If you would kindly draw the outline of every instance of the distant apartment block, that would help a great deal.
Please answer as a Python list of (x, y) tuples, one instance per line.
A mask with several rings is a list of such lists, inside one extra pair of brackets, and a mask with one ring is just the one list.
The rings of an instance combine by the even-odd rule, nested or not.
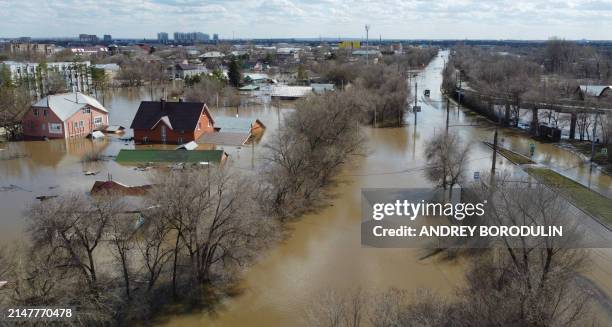
[(219, 40), (219, 35), (215, 33), (214, 35), (213, 33), (213, 40), (214, 42), (218, 42)]
[(27, 43), (10, 43), (8, 47), (11, 54), (36, 54), (45, 56), (52, 55), (56, 50), (55, 45), (51, 44)]
[(89, 61), (77, 62), (52, 62), (46, 63), (46, 69), (37, 63), (29, 62), (4, 61), (0, 66), (2, 70), (5, 66), (13, 82), (25, 84), (32, 91), (33, 95), (39, 96), (47, 92), (45, 83), (40, 83), (40, 81), (45, 81), (50, 71), (58, 72), (65, 80), (67, 88), (71, 90), (75, 90), (81, 92), (88, 92), (91, 84), (90, 68), (91, 64)]
[(81, 42), (94, 43), (98, 42), (98, 38), (96, 35), (84, 34), (79, 34), (79, 41)]
[(179, 43), (187, 43), (206, 42), (210, 41), (210, 35), (208, 34), (203, 33), (199, 32), (190, 32), (186, 33), (180, 32), (175, 32), (174, 35), (174, 42)]
[(107, 34), (103, 36), (103, 40), (105, 43), (109, 43), (112, 42), (112, 36), (108, 34)]
[(159, 43), (163, 44), (167, 44), (169, 40), (168, 33), (162, 32), (161, 32), (157, 34), (157, 39)]

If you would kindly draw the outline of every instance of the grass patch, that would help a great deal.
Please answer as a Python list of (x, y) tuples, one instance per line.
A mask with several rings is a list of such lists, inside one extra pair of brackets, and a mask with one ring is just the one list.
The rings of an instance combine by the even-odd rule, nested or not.
[(527, 168), (526, 171), (541, 182), (557, 190), (576, 206), (582, 210), (590, 214), (606, 225), (612, 228), (612, 200), (598, 193), (591, 190), (579, 183), (547, 168)]
[[(612, 161), (609, 154), (603, 154), (602, 150), (606, 147), (601, 144), (595, 144), (595, 151), (594, 162), (598, 164), (607, 174), (612, 174)], [(592, 143), (589, 141), (578, 141), (574, 140), (566, 143), (568, 145), (574, 150), (588, 158), (590, 158), (592, 153)]]
[[(536, 163), (526, 156), (523, 155), (505, 148), (498, 146), (497, 148), (497, 152), (501, 154), (504, 157), (513, 163), (518, 165), (529, 164), (534, 164)], [(492, 144), (488, 142), (484, 142), (490, 147), (493, 148)]]

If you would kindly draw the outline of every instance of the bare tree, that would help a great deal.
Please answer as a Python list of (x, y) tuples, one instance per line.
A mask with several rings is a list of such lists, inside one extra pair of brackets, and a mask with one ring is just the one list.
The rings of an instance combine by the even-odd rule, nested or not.
[(58, 72), (54, 70), (49, 70), (47, 78), (47, 90), (48, 94), (53, 94), (62, 93), (68, 91), (67, 83), (63, 76)]
[(333, 290), (324, 293), (318, 300), (314, 302), (307, 309), (305, 313), (305, 321), (308, 326), (317, 327), (354, 327), (365, 326), (368, 313), (368, 300), (367, 295), (362, 289), (356, 289), (342, 296)]
[(445, 190), (448, 188), (451, 193), (454, 185), (462, 182), (468, 159), (469, 153), (469, 145), (463, 144), (459, 136), (454, 133), (445, 133), (436, 135), (433, 139), (429, 141), (425, 149), (425, 155), (428, 165), (426, 169), (426, 176), (439, 187), (441, 187)]
[(333, 93), (309, 98), (297, 104), (298, 109), (285, 119), (285, 125), (270, 143), (266, 144), (266, 153), (264, 159), (267, 164), (265, 168), (265, 183), (261, 195), (266, 207), (271, 208), (274, 213), (282, 217), (294, 216), (310, 208), (322, 199), (321, 192), (332, 180), (338, 171), (351, 155), (360, 154), (364, 143), (358, 126), (362, 108), (341, 94)]
[(3, 128), (9, 139), (14, 139), (19, 130), (22, 117), (30, 107), (31, 103), (31, 98), (28, 90), (24, 87), (12, 87), (2, 85), (4, 86), (0, 86), (0, 128)]
[(118, 203), (114, 201), (95, 200), (91, 201), (80, 195), (73, 194), (68, 196), (53, 199), (36, 204), (30, 209), (29, 216), (30, 221), (29, 230), (32, 236), (34, 246), (49, 247), (55, 254), (59, 265), (76, 269), (87, 283), (91, 292), (99, 292), (98, 275), (94, 253), (102, 241), (106, 229), (112, 217), (117, 213)]
[[(131, 279), (130, 270), (130, 266), (133, 261), (132, 256), (132, 251), (134, 246), (134, 242), (133, 238), (135, 231), (137, 220), (135, 219), (135, 215), (127, 213), (125, 214), (120, 214), (119, 212), (122, 208), (118, 207), (112, 209), (116, 212), (111, 217), (108, 223), (107, 233), (109, 242), (111, 246), (111, 251), (116, 261), (119, 265), (123, 279), (126, 296), (128, 302), (132, 300), (130, 281)], [(111, 194), (101, 197), (104, 201), (117, 201), (113, 199)]]
[(238, 176), (238, 172), (229, 173), (226, 169), (209, 168), (172, 172), (166, 175), (157, 176), (156, 186), (152, 192), (151, 201), (160, 207), (155, 212), (171, 226), (178, 238), (175, 244), (175, 271), (178, 254), (184, 250), (188, 258), (189, 266), (189, 280), (190, 290), (199, 295), (203, 287), (211, 282), (216, 268), (227, 268), (233, 265), (245, 265), (258, 246), (258, 242), (268, 239), (265, 235), (260, 233), (266, 221), (257, 215), (257, 207), (254, 201), (255, 191), (249, 191), (253, 182)]
[(173, 247), (168, 244), (171, 240), (169, 235), (170, 227), (157, 215), (153, 212), (147, 215), (147, 221), (141, 230), (141, 239), (135, 243), (141, 256), (144, 265), (147, 284), (147, 292), (151, 291), (161, 275), (163, 270), (172, 257), (173, 251)]

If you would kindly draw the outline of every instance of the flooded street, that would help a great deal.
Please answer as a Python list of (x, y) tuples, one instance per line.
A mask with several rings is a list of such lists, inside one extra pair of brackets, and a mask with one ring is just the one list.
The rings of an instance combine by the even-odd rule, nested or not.
[[(432, 187), (422, 172), (426, 163), (423, 157), (423, 145), (436, 133), (443, 133), (446, 120), (446, 101), (439, 92), (443, 58), (437, 58), (418, 76), (419, 94), (426, 88), (431, 90), (431, 97), (427, 100), (419, 95), (423, 111), (419, 113), (416, 130), (412, 114), (405, 116), (409, 125), (403, 128), (373, 129), (364, 126), (368, 144), (368, 156), (357, 158), (344, 170), (340, 184), (332, 189), (332, 205), (317, 213), (306, 216), (291, 225), (291, 236), (264, 256), (246, 272), (240, 286), (244, 293), (234, 298), (225, 299), (213, 313), (206, 313), (167, 317), (161, 323), (169, 326), (290, 326), (301, 325), (305, 309), (329, 289), (346, 290), (360, 287), (366, 290), (379, 290), (391, 287), (413, 290), (427, 288), (444, 295), (452, 295), (454, 287), (463, 284), (465, 267), (462, 262), (445, 263), (435, 259), (417, 260), (424, 253), (415, 249), (384, 249), (362, 248), (360, 244), (361, 188)], [(490, 169), (491, 151), (480, 141), (492, 139), (494, 128), (480, 117), (451, 105), (450, 125), (466, 139), (473, 142), (468, 175), (473, 171), (486, 171)], [(589, 179), (580, 157), (551, 145), (537, 144), (535, 160), (565, 170), (566, 175)], [(612, 272), (612, 252), (604, 250), (596, 252), (600, 259), (591, 275), (607, 294), (612, 294), (612, 287), (609, 276)], [(528, 151), (531, 140), (523, 134), (509, 130), (501, 133), (505, 146), (524, 153)], [(603, 192), (610, 192), (610, 178), (592, 174), (592, 184)], [(517, 168), (498, 155), (498, 169), (512, 172)]]
[[(446, 118), (446, 100), (440, 93), (444, 57), (437, 57), (417, 78), (422, 112), (418, 113), (416, 127), (413, 114), (406, 114), (407, 127), (378, 129), (363, 127), (367, 142), (367, 154), (351, 161), (339, 178), (339, 184), (330, 190), (330, 205), (291, 224), (289, 237), (266, 253), (246, 271), (240, 285), (243, 293), (223, 301), (214, 312), (164, 317), (159, 323), (172, 326), (299, 326), (305, 309), (328, 289), (346, 290), (358, 287), (368, 290), (379, 290), (391, 287), (413, 290), (426, 288), (451, 297), (455, 287), (463, 284), (465, 267), (462, 261), (447, 263), (436, 259), (418, 260), (424, 253), (416, 249), (384, 249), (362, 248), (360, 242), (361, 188), (433, 187), (424, 174), (425, 161), (423, 151), (425, 143), (438, 133), (444, 133)], [(112, 159), (89, 165), (81, 162), (83, 155), (92, 150), (100, 151), (107, 156), (114, 156), (122, 148), (134, 148), (134, 144), (112, 137), (104, 141), (78, 140), (63, 140), (8, 143), (0, 154), (0, 239), (5, 242), (21, 238), (24, 225), (24, 211), (36, 196), (88, 191), (96, 180), (104, 179), (111, 173), (114, 180), (131, 185), (147, 184), (148, 173), (117, 164)], [(506, 129), (500, 132), (501, 145), (524, 154), (529, 153), (529, 143), (536, 143), (535, 160), (608, 196), (612, 196), (612, 178), (593, 169), (580, 157), (552, 144), (543, 144), (532, 140), (519, 131)], [(470, 179), (474, 171), (484, 172), (490, 170), (492, 153), (481, 141), (492, 141), (494, 126), (481, 117), (451, 103), (450, 114), (450, 128), (472, 143), (467, 175)], [(292, 103), (282, 103), (280, 108), (267, 104), (238, 109), (239, 117), (257, 117), (268, 127), (260, 143), (252, 147), (226, 147), (234, 166), (249, 170), (256, 169), (261, 148), (278, 127), (281, 115), (292, 110)], [(104, 102), (110, 113), (110, 124), (129, 126), (141, 100), (150, 100), (150, 92), (145, 89), (115, 91)], [(612, 296), (612, 252), (607, 249), (595, 251), (593, 271), (588, 274), (605, 293)], [(519, 174), (518, 168), (499, 155), (497, 169)], [(212, 109), (212, 115), (236, 116), (236, 109)], [(97, 176), (84, 176), (83, 171), (98, 171)], [(429, 99), (422, 96), (424, 89), (432, 90)]]

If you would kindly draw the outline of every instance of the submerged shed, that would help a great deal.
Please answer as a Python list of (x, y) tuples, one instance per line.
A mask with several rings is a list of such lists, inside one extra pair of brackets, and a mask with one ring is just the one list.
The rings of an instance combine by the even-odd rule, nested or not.
[(186, 150), (190, 151), (195, 150), (198, 146), (198, 144), (194, 141), (190, 141), (190, 142), (183, 144), (177, 147), (176, 150)]

